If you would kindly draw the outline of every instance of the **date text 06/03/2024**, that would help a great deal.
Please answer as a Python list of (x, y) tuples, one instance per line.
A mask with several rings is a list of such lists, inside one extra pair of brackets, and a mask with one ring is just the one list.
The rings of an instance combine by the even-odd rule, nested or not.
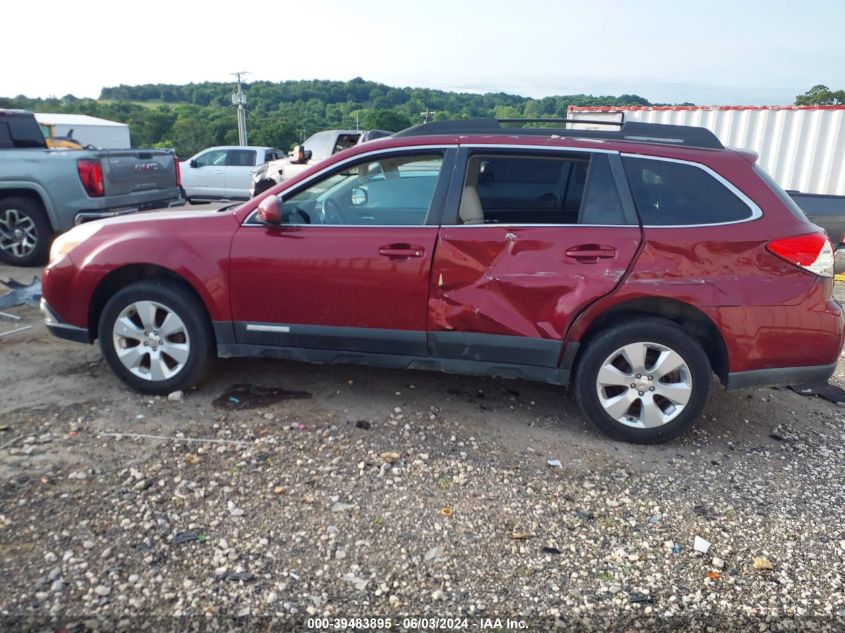
[(307, 620), (306, 625), (308, 629), (344, 630), (361, 628), (390, 630), (395, 627), (406, 630), (525, 630), (529, 627), (524, 620), (507, 618), (485, 618), (471, 619), (463, 617), (405, 617), (401, 619), (388, 617), (370, 618), (328, 618), (312, 617)]

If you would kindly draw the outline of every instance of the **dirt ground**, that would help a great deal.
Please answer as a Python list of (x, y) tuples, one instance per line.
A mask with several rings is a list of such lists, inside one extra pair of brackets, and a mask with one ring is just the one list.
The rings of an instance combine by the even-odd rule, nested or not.
[[(561, 622), (612, 628), (631, 617), (659, 617), (671, 628), (697, 614), (726, 631), (742, 617), (776, 631), (780, 619), (833, 626), (845, 613), (841, 568), (845, 546), (842, 474), (845, 463), (845, 409), (780, 388), (726, 393), (717, 385), (701, 422), (684, 437), (662, 446), (633, 446), (608, 440), (584, 420), (566, 389), (520, 381), (261, 360), (220, 360), (209, 380), (177, 401), (129, 392), (110, 372), (96, 348), (52, 338), (34, 306), (5, 309), (22, 320), (0, 319), (0, 333), (29, 325), (30, 329), (0, 337), (0, 617), (22, 629), (47, 617), (56, 626), (89, 617), (194, 616), (353, 617), (399, 615), (469, 616), (472, 628), (481, 616), (515, 617)], [(0, 277), (29, 282), (39, 270), (0, 267)], [(695, 535), (714, 543), (706, 556), (693, 550)], [(832, 382), (845, 384), (845, 364), (841, 363)], [(548, 459), (560, 459), (562, 468), (549, 468)], [(258, 392), (259, 387), (297, 393)]]

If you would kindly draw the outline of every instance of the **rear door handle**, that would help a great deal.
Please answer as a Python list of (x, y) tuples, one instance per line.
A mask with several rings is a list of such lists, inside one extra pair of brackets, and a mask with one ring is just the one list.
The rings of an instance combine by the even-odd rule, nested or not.
[(600, 259), (604, 259), (615, 258), (617, 254), (617, 249), (612, 246), (593, 244), (582, 244), (568, 248), (565, 253), (567, 257), (572, 258), (585, 263), (594, 263)]
[(393, 260), (402, 260), (410, 258), (418, 258), (424, 256), (424, 247), (404, 243), (395, 243), (379, 247), (378, 252), (379, 254)]

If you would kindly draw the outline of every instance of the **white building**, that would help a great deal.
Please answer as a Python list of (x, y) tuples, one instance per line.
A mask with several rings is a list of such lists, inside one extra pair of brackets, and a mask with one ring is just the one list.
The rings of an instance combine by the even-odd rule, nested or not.
[(69, 136), (72, 130), (72, 137), (84, 146), (91, 145), (101, 149), (123, 149), (131, 147), (129, 128), (127, 124), (116, 122), (81, 114), (64, 114), (34, 113), (39, 124), (53, 126), (53, 136)]

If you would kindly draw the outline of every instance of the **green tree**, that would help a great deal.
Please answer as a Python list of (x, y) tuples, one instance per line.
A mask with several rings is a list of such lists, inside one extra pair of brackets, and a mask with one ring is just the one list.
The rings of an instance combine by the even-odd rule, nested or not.
[(816, 85), (805, 93), (796, 97), (795, 105), (840, 105), (845, 104), (845, 90), (831, 91), (826, 85)]
[(378, 129), (391, 131), (395, 132), (410, 127), (411, 123), (410, 119), (405, 115), (394, 110), (375, 109), (377, 110), (365, 110), (360, 119), (360, 124), (363, 129)]

